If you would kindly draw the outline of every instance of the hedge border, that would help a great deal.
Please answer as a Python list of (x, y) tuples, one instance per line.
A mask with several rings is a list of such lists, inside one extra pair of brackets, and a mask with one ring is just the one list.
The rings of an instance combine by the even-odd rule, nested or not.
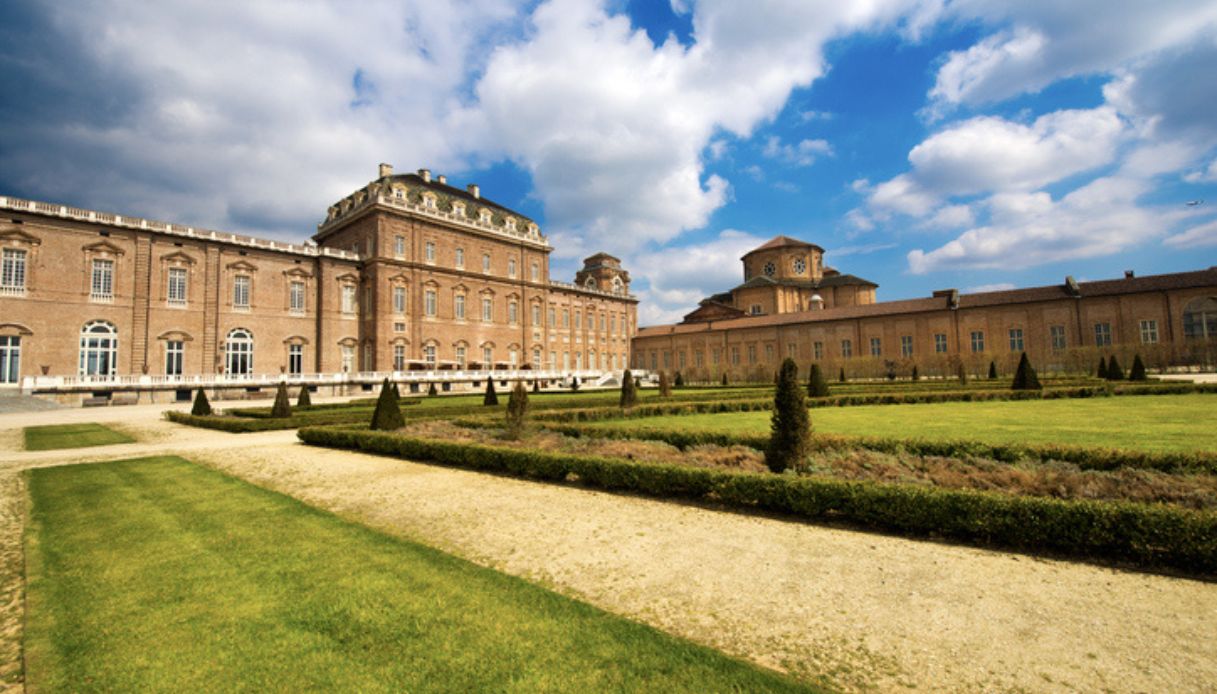
[(554, 482), (576, 480), (586, 486), (658, 497), (702, 500), (738, 509), (774, 512), (814, 520), (842, 521), (862, 527), (917, 537), (941, 537), (970, 544), (1134, 564), (1145, 568), (1171, 569), (1208, 576), (1217, 575), (1217, 514), (1154, 504), (1026, 497), (971, 490), (950, 490), (917, 486), (728, 471), (588, 456), (563, 455), (534, 451), (412, 438), (394, 434), (335, 428), (305, 427), (297, 435), (305, 444), (361, 451)]

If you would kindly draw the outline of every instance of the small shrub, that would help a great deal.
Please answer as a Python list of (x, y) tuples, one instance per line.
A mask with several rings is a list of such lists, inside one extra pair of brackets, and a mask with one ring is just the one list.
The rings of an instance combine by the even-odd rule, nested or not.
[(791, 358), (783, 361), (779, 374), (779, 379), (774, 398), (774, 410), (771, 421), (771, 437), (765, 452), (765, 462), (771, 471), (779, 474), (789, 468), (799, 469), (803, 466), (810, 444), (810, 418), (803, 391), (797, 383), (797, 366)]
[(660, 371), (658, 388), (660, 397), (666, 398), (671, 396), (671, 385), (668, 379), (667, 372), (665, 371)]
[(195, 416), (207, 416), (212, 414), (213, 412), (208, 399), (205, 393), (204, 389), (200, 388), (197, 393), (192, 406), (191, 414)]
[(721, 376), (721, 386), (725, 386), (729, 385), (727, 373), (724, 371)]
[(673, 384), (675, 388), (681, 388), (685, 385), (682, 374), (679, 370), (675, 372), (674, 384)]
[(437, 396), (438, 394), (436, 384), (433, 382), (429, 384), (428, 391), (428, 396)]
[(845, 371), (843, 367), (841, 367), (839, 373), (839, 383), (846, 383), (847, 381), (846, 375)]
[(571, 391), (574, 392), (579, 390), (580, 384), (578, 377), (572, 377), (570, 388)]
[(311, 398), (308, 386), (302, 386), (298, 398), (296, 406), (297, 408), (306, 407), (312, 407)]
[(1096, 373), (1096, 377), (1103, 379), (1108, 379), (1108, 370), (1105, 358), (1101, 356), (1098, 365)]
[(487, 379), (487, 385), (483, 401), (483, 406), (495, 406), (499, 405), (493, 379)]
[(391, 392), (394, 399), (399, 400), (401, 399), (399, 388), (396, 382), (391, 382)]
[(510, 393), (506, 411), (506, 422), (505, 433), (507, 438), (518, 439), (525, 428), (526, 418), (529, 405), (528, 400), (528, 393), (522, 381), (517, 381)]
[(371, 420), (370, 429), (375, 430), (390, 431), (402, 428), (405, 423), (398, 402), (398, 398), (393, 395), (393, 387), (386, 377), (383, 382)]
[(814, 362), (810, 370), (808, 385), (808, 396), (813, 398), (826, 397), (830, 395), (829, 388), (819, 364)]
[(622, 380), (620, 400), (620, 406), (623, 410), (633, 407), (637, 401), (637, 393), (635, 385), (635, 381), (629, 369), (626, 369), (623, 374)]
[(1108, 361), (1106, 378), (1111, 381), (1124, 380), (1125, 376), (1123, 370), (1119, 364), (1114, 353)]
[(991, 360), (989, 368), (988, 376), (989, 380), (995, 380), (998, 378), (998, 374), (995, 362)]
[(914, 365), (912, 370), (911, 377), (912, 381), (920, 381), (920, 376), (918, 366)]
[(1129, 381), (1144, 381), (1148, 380), (1144, 364), (1139, 354), (1134, 355), (1134, 361), (1129, 374)]
[(538, 381), (534, 380), (532, 383), (532, 392), (536, 393), (540, 391)]
[(278, 386), (275, 398), (270, 415), (273, 418), (287, 418), (291, 416), (291, 407), (286, 383), (281, 381)]
[(1027, 356), (1026, 352), (1023, 352), (1020, 359), (1012, 385), (1012, 390), (1018, 391), (1025, 390), (1041, 390), (1042, 386), (1034, 369), (1031, 365)]
[(960, 361), (957, 366), (957, 376), (960, 383), (966, 385), (968, 382), (968, 376), (967, 372), (966, 367), (962, 361)]

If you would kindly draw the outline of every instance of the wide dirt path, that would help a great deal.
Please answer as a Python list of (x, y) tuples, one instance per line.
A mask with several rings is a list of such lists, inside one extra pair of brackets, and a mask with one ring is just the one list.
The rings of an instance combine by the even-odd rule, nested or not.
[[(507, 572), (532, 578), (561, 592), (735, 654), (850, 690), (1211, 691), (1217, 687), (1217, 584), (1213, 584), (836, 529), (514, 479), (299, 445), (290, 432), (241, 435), (206, 432), (161, 422), (151, 409), (112, 417), (143, 443), (59, 452), (16, 452), (15, 419), (0, 416), (0, 550), (9, 570), (1, 573), (0, 673), (14, 655), (20, 620), (20, 583), (12, 562), (20, 560), (21, 490), (16, 472), (25, 467), (173, 452), (390, 533), (410, 537)], [(79, 411), (30, 415), (38, 424), (79, 418)]]

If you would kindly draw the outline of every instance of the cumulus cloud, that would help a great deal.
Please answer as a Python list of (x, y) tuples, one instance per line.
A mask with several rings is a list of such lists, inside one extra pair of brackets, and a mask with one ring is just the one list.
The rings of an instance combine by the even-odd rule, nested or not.
[(833, 152), (831, 145), (824, 139), (804, 139), (796, 144), (783, 143), (778, 136), (770, 136), (766, 141), (762, 151), (763, 156), (791, 165), (803, 167), (812, 165), (818, 156), (831, 156)]
[(1015, 289), (1016, 284), (1008, 282), (995, 283), (972, 286), (964, 289), (964, 293), (980, 293), (1004, 291)]
[(639, 290), (640, 298), (646, 297), (640, 304), (640, 324), (675, 321), (695, 308), (701, 299), (739, 284), (742, 280), (742, 266), (740, 259), (748, 251), (764, 243), (767, 239), (745, 231), (729, 229), (721, 232), (710, 241), (687, 245), (671, 245), (631, 256), (628, 263), (632, 273), (647, 278), (649, 287)]
[(1164, 244), (1170, 247), (1178, 249), (1186, 249), (1204, 247), (1217, 246), (1217, 219), (1206, 223), (1192, 227), (1182, 232), (1168, 237), (1164, 240)]

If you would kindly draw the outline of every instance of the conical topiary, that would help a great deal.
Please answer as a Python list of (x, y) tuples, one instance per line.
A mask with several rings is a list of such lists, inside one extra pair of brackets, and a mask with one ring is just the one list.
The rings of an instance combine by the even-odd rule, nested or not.
[(721, 386), (725, 386), (729, 385), (728, 376), (726, 372), (724, 371), (721, 376)]
[(637, 394), (635, 384), (635, 380), (632, 375), (630, 370), (626, 369), (623, 374), (621, 387), (620, 406), (623, 409), (627, 409), (633, 406), (637, 400)]
[(1023, 351), (1012, 384), (1012, 390), (1040, 390), (1042, 388), (1037, 375), (1030, 363), (1026, 353)]
[(401, 398), (400, 392), (398, 386), (397, 382), (391, 382), (391, 393), (395, 399), (400, 400)]
[(540, 392), (539, 383), (538, 381), (534, 380), (532, 383), (532, 393), (536, 393)]
[(1147, 381), (1147, 376), (1145, 366), (1139, 354), (1134, 355), (1134, 361), (1129, 374), (1129, 381)]
[(1123, 370), (1119, 364), (1114, 353), (1108, 361), (1107, 368), (1107, 380), (1124, 380), (1125, 376)]
[(528, 409), (528, 393), (522, 381), (517, 381), (509, 395), (509, 399), (506, 409), (505, 432), (507, 437), (511, 439), (518, 439), (524, 430), (526, 417)]
[(483, 406), (495, 406), (499, 405), (493, 379), (487, 379), (487, 385), (483, 401)]
[(810, 370), (807, 393), (809, 397), (827, 397), (830, 393), (829, 388), (819, 364), (814, 362)]
[(780, 473), (789, 468), (799, 469), (803, 467), (810, 443), (810, 418), (803, 390), (798, 383), (797, 366), (791, 358), (783, 361), (779, 374), (779, 380), (775, 391), (774, 408), (771, 423), (771, 437), (765, 452), (765, 461), (771, 472)]
[(912, 370), (911, 377), (912, 381), (920, 381), (920, 376), (918, 366), (914, 365)]
[(684, 386), (684, 380), (682, 375), (680, 371), (676, 371), (675, 374), (673, 386), (676, 388), (680, 388)]
[(204, 389), (200, 388), (197, 393), (192, 405), (191, 414), (195, 416), (207, 416), (212, 414), (212, 409), (205, 393)]
[(433, 382), (429, 384), (428, 392), (428, 396), (437, 396), (438, 394), (436, 384)]
[(1108, 378), (1108, 370), (1105, 358), (1101, 356), (1099, 362), (1096, 373), (1096, 377), (1104, 379)]
[(996, 380), (998, 377), (997, 369), (994, 361), (990, 361), (988, 376), (989, 380)]
[(291, 416), (291, 406), (286, 383), (281, 381), (278, 386), (274, 402), (271, 411), (271, 418), (287, 418)]
[(398, 403), (398, 398), (394, 397), (392, 388), (387, 377), (383, 382), (371, 420), (370, 429), (375, 430), (390, 431), (402, 428), (404, 424), (404, 419)]
[(846, 375), (845, 371), (843, 367), (841, 367), (839, 373), (839, 383), (846, 383), (847, 381)]
[(966, 367), (962, 361), (960, 361), (957, 366), (957, 376), (960, 383), (966, 385), (968, 382), (968, 376), (967, 372)]
[(302, 386), (298, 398), (296, 406), (298, 408), (305, 407), (309, 407), (312, 405), (311, 398), (308, 386)]
[(658, 385), (660, 397), (669, 397), (671, 394), (671, 386), (666, 371), (661, 371), (659, 375), (659, 381)]

